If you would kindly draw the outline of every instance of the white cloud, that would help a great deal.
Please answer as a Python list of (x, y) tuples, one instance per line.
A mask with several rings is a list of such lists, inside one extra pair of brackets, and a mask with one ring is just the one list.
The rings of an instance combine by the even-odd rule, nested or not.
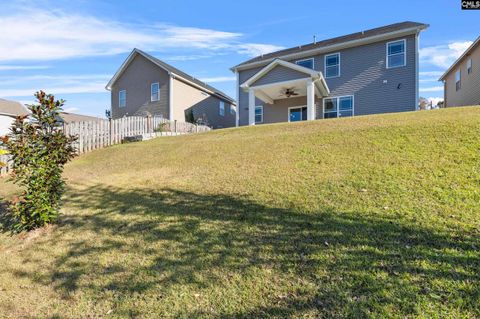
[(20, 8), (16, 10), (4, 10), (0, 15), (0, 33), (2, 37), (0, 44), (0, 61), (29, 60), (33, 61), (63, 59), (88, 56), (110, 55), (127, 52), (136, 47), (149, 51), (163, 51), (174, 48), (189, 49), (200, 49), (210, 52), (225, 50), (232, 51), (251, 56), (265, 53), (282, 48), (274, 45), (242, 42), (243, 34), (238, 33), (191, 27), (176, 26), (163, 24), (151, 25), (130, 25), (107, 19), (101, 19), (85, 14), (70, 14), (57, 10), (28, 9)]
[(227, 82), (235, 81), (236, 80), (235, 76), (218, 76), (220, 77), (215, 77), (201, 78), (200, 80), (204, 82), (210, 83)]
[(83, 85), (71, 86), (47, 86), (39, 88), (37, 87), (33, 88), (15, 89), (0, 89), (0, 97), (26, 97), (33, 96), (34, 93), (40, 89), (44, 91), (55, 95), (62, 94), (90, 93), (105, 93), (105, 82), (97, 82), (95, 83), (88, 83)]
[(49, 66), (41, 65), (0, 65), (0, 71), (19, 70), (34, 70), (45, 69), (49, 68)]
[(444, 90), (444, 87), (442, 86), (435, 86), (433, 87), (428, 87), (420, 88), (419, 91), (422, 92), (440, 92)]
[(448, 68), (468, 47), (474, 42), (470, 41), (464, 41), (462, 42), (453, 42), (446, 45), (442, 45), (423, 48), (419, 50), (420, 59), (423, 63), (427, 63), (439, 67), (444, 68)]
[(0, 76), (0, 97), (32, 97), (34, 93), (40, 89), (56, 95), (60, 94), (79, 93), (106, 93), (105, 86), (107, 82), (111, 77), (110, 75), (102, 74), (82, 74), (70, 75), (66, 74), (60, 75), (40, 75), (18, 76)]
[(79, 108), (73, 107), (69, 107), (62, 110), (65, 112), (71, 113), (79, 111)]
[(274, 45), (266, 44), (262, 44), (246, 43), (248, 44), (244, 44), (238, 45), (238, 51), (240, 54), (244, 54), (253, 57), (266, 54), (269, 53), (283, 49), (285, 48), (283, 47)]
[(423, 72), (419, 72), (420, 77), (424, 76), (427, 77), (440, 77), (445, 72), (441, 71), (421, 71)]

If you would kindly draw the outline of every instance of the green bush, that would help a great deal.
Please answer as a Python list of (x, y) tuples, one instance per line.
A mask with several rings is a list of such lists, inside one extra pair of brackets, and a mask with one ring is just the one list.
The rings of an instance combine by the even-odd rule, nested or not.
[(13, 215), (14, 231), (30, 230), (44, 226), (55, 221), (58, 217), (59, 213), (60, 200), (63, 193), (65, 183), (62, 177), (63, 168), (66, 163), (75, 156), (74, 142), (77, 137), (67, 137), (58, 125), (59, 113), (64, 102), (63, 100), (55, 100), (54, 96), (40, 91), (35, 94), (39, 104), (27, 105), (31, 113), (29, 120), (26, 115), (18, 117), (12, 125), (10, 134), (2, 140), (12, 158), (12, 180), (23, 189), (22, 194), (13, 201), (10, 208)]

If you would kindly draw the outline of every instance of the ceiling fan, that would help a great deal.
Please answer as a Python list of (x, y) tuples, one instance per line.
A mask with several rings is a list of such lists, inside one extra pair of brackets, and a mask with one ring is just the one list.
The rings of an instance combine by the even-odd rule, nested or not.
[(292, 96), (296, 96), (299, 95), (299, 94), (295, 92), (294, 88), (292, 87), (293, 88), (288, 88), (282, 89), (282, 95), (284, 95), (288, 98)]

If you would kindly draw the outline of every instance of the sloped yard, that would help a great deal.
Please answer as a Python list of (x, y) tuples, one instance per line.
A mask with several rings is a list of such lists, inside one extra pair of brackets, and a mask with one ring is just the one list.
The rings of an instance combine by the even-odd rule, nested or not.
[[(26, 234), (11, 236), (4, 230), (0, 235), (0, 317), (97, 318), (223, 317), (354, 318), (416, 317), (480, 318), (480, 108), (470, 107), (444, 110), (220, 130), (197, 135), (166, 138), (112, 147), (81, 156), (68, 165), (66, 172), (69, 187), (60, 224)], [(14, 189), (0, 179), (0, 196), (10, 198)]]

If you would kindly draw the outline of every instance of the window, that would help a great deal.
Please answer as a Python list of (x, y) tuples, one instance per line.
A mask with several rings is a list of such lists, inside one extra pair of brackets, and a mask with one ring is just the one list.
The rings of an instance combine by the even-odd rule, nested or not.
[(255, 109), (255, 122), (256, 124), (261, 123), (263, 123), (263, 106), (256, 106)]
[(330, 54), (325, 56), (325, 77), (328, 78), (336, 77), (340, 76), (340, 53), (336, 53), (334, 54)]
[(119, 92), (119, 107), (126, 107), (126, 90), (122, 90), (120, 91)]
[(160, 92), (159, 83), (152, 83), (151, 86), (151, 101), (159, 101), (160, 99)]
[(391, 68), (402, 67), (406, 65), (406, 41), (404, 40), (398, 40), (400, 41), (396, 41), (387, 43), (387, 68)]
[(289, 122), (303, 121), (307, 120), (307, 107), (293, 107), (289, 108)]
[(230, 114), (235, 115), (236, 112), (235, 107), (233, 104), (230, 104)]
[(314, 69), (314, 59), (312, 58), (308, 58), (310, 59), (299, 60), (295, 62), (296, 64), (307, 68)]
[(472, 59), (469, 59), (467, 62), (467, 72), (469, 75), (472, 71)]
[(455, 74), (455, 79), (456, 91), (460, 90), (461, 86), (461, 70), (457, 70)]
[(220, 116), (224, 116), (225, 114), (225, 103), (222, 101), (220, 101), (219, 104), (219, 114)]
[(324, 118), (328, 118), (347, 117), (353, 116), (354, 101), (353, 96), (345, 96), (341, 97), (326, 98), (323, 100), (324, 108)]

